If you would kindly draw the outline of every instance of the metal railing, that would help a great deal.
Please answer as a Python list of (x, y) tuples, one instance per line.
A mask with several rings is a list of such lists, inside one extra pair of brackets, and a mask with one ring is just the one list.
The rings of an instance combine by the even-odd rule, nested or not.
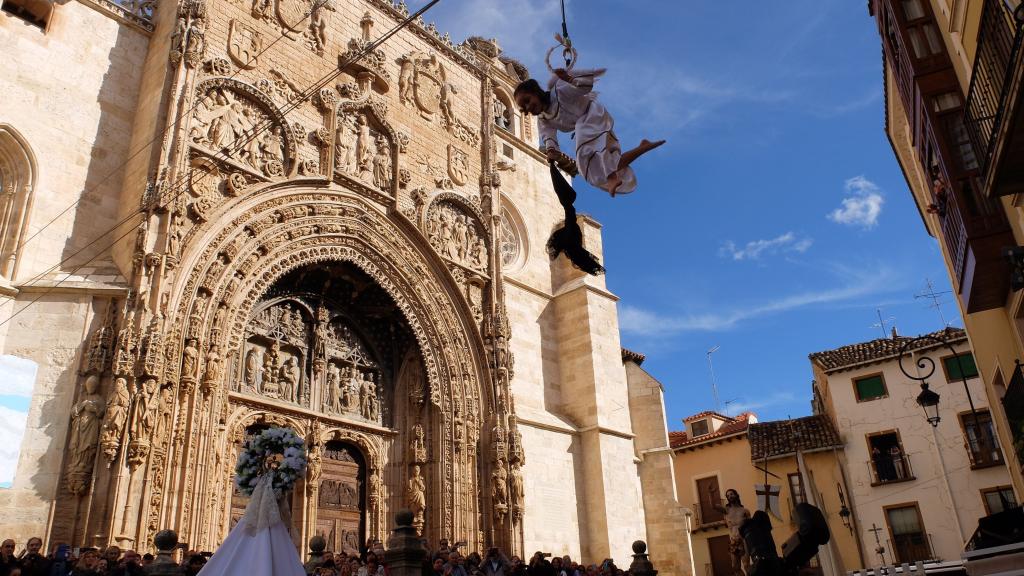
[(883, 454), (868, 461), (867, 465), (870, 471), (873, 486), (907, 481), (915, 479), (909, 457), (905, 452), (897, 455)]
[(1006, 107), (1007, 80), (1011, 73), (1010, 67), (1021, 44), (1021, 25), (1015, 21), (1013, 15), (1001, 0), (985, 0), (979, 26), (977, 50), (965, 110), (965, 120), (976, 156), (982, 170), (986, 170), (993, 151), (995, 135)]

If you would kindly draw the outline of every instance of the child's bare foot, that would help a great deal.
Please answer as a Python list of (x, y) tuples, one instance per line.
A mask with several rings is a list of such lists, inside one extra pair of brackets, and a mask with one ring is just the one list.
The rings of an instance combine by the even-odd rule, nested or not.
[(622, 185), (622, 178), (617, 171), (610, 175), (607, 180), (607, 184), (608, 190), (613, 198), (616, 196), (618, 188)]
[(652, 141), (646, 139), (642, 139), (641, 143), (636, 147), (641, 150), (640, 154), (642, 154), (661, 146), (667, 141), (663, 139), (662, 140)]

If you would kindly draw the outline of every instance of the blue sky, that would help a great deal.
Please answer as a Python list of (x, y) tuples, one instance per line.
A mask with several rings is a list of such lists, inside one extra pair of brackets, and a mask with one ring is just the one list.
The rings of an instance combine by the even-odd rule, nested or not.
[[(602, 221), (608, 286), (618, 295), (624, 345), (648, 355), (644, 367), (664, 383), (670, 426), (678, 430), (682, 417), (714, 406), (705, 352), (714, 345), (722, 347), (713, 355), (722, 401), (733, 401), (728, 410), (754, 409), (762, 420), (809, 414), (811, 372), (808, 353), (878, 337), (876, 307), (905, 334), (935, 330), (943, 325), (936, 311), (915, 298), (930, 277), (940, 292), (951, 289), (937, 244), (927, 234), (885, 136), (880, 41), (864, 3), (845, 0), (791, 0), (787, 2), (725, 2), (710, 0), (574, 0), (567, 4), (570, 33), (581, 55), (580, 67), (609, 67), (597, 88), (617, 122), (616, 130), (627, 147), (644, 137), (669, 139), (668, 145), (637, 161), (639, 188), (635, 194), (614, 199), (579, 182), (577, 207)], [(522, 60), (538, 77), (546, 77), (542, 59), (560, 25), (558, 0), (446, 0), (427, 17), (458, 39), (472, 34), (497, 38), (507, 54)], [(959, 325), (956, 306), (947, 293), (942, 313)]]

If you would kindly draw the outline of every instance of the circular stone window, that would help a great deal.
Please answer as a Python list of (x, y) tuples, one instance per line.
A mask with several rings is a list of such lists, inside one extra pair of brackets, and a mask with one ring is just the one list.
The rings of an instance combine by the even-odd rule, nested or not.
[(521, 229), (512, 213), (506, 208), (502, 208), (500, 219), (500, 233), (498, 245), (503, 269), (507, 272), (515, 271), (521, 268), (525, 262), (525, 251), (523, 247), (523, 236)]

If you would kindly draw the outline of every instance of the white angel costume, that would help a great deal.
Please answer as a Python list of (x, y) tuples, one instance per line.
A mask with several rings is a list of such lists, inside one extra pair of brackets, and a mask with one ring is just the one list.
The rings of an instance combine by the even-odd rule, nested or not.
[(607, 179), (618, 171), (621, 182), (614, 194), (622, 194), (634, 191), (637, 184), (634, 171), (629, 167), (617, 170), (621, 154), (620, 143), (613, 130), (615, 122), (606, 109), (597, 99), (593, 87), (595, 80), (605, 73), (605, 69), (571, 71), (572, 83), (567, 82), (554, 76), (549, 84), (550, 101), (546, 110), (539, 115), (540, 146), (543, 151), (550, 148), (559, 149), (557, 132), (575, 132), (576, 152), (576, 161), (580, 174), (593, 186), (612, 192)]
[(201, 576), (305, 576), (305, 571), (300, 559), (272, 487), (272, 474), (264, 474), (258, 481), (243, 516), (231, 531), (226, 539), (200, 571)]

